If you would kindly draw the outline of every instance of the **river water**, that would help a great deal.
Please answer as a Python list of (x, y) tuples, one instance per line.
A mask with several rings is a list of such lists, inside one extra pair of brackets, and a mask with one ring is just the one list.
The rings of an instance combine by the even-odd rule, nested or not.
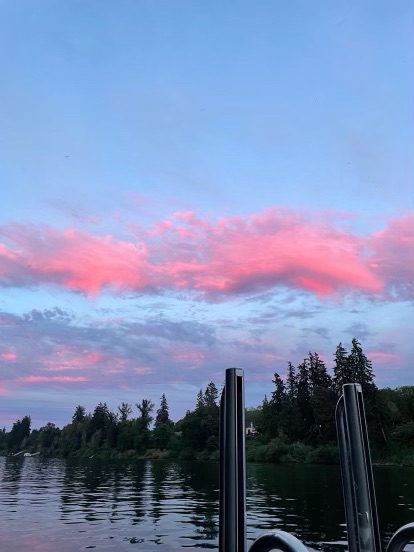
[[(217, 549), (218, 533), (218, 465), (169, 461), (106, 461), (98, 459), (70, 460), (0, 457), (0, 552), (71, 552), (83, 550), (161, 552), (172, 552), (180, 550)], [(339, 468), (335, 466), (289, 465), (267, 465), (255, 464), (247, 466), (247, 533), (249, 543), (265, 531), (277, 528), (287, 530), (302, 539), (309, 548), (328, 551), (347, 549)], [(399, 526), (414, 520), (414, 468), (382, 467), (374, 470), (381, 529), (384, 542)]]

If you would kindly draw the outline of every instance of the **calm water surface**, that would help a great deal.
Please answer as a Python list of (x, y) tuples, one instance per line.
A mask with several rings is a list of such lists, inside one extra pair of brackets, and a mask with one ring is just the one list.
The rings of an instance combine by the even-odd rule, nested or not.
[[(0, 458), (0, 551), (71, 552), (90, 549), (110, 551), (168, 551), (205, 549), (217, 549), (218, 531), (218, 465), (159, 461), (114, 462), (95, 459), (63, 460), (44, 460), (37, 458), (9, 458)], [(249, 465), (247, 471), (247, 510), (248, 540), (252, 541), (264, 531), (276, 528), (287, 530), (302, 539), (308, 547), (329, 552), (346, 550), (343, 503), (338, 468), (303, 465)], [(414, 520), (414, 469), (385, 467), (374, 470), (382, 536), (386, 540), (399, 526)]]

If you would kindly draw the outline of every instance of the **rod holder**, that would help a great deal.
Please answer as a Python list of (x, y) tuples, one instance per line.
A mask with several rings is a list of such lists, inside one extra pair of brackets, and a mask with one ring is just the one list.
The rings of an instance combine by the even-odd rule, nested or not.
[(346, 519), (348, 544), (350, 552), (381, 552), (381, 545), (374, 485), (362, 391), (360, 384), (344, 384), (343, 389), (343, 394), (337, 403), (336, 418), (343, 490)]
[[(245, 433), (244, 371), (237, 368), (228, 368), (225, 374), (225, 385), (221, 396), (220, 407), (220, 466), (219, 489), (220, 493), (219, 506), (219, 552), (246, 552), (247, 543), (246, 538), (246, 488)], [(252, 545), (249, 552), (267, 552), (271, 550), (278, 549), (284, 552), (308, 552), (307, 548), (295, 537), (283, 531), (277, 530), (260, 536)]]
[(225, 386), (222, 393), (220, 405), (220, 475), (219, 479), (220, 499), (219, 530), (219, 552), (246, 552), (246, 528), (245, 515), (246, 509), (245, 498), (246, 494), (245, 459), (245, 417), (244, 394), (244, 374), (242, 369), (236, 368), (228, 368), (225, 373)]

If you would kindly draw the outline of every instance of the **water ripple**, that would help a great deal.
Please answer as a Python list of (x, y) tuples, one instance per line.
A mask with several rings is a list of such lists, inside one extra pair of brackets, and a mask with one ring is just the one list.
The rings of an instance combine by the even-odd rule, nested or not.
[[(108, 462), (99, 459), (57, 460), (43, 460), (39, 458), (9, 458), (0, 458), (0, 531), (2, 538), (0, 550), (30, 550), (34, 552), (70, 552), (89, 549), (112, 551), (130, 550), (172, 552), (180, 550), (217, 549), (218, 531), (218, 467), (205, 464), (183, 464), (168, 461)], [(247, 508), (247, 536), (249, 543), (266, 530), (277, 529), (288, 530), (303, 540), (310, 549), (333, 552), (346, 546), (346, 535), (338, 469), (334, 467), (250, 465), (248, 469)], [(384, 539), (388, 539), (396, 528), (413, 519), (414, 474), (412, 470), (376, 471), (380, 518)], [(380, 507), (392, 503), (394, 508)]]

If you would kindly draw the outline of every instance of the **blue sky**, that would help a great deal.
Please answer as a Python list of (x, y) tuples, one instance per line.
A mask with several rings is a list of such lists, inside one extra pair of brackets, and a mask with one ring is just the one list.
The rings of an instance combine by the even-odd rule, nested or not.
[(28, 7), (26, 1), (0, 2), (0, 313), (4, 330), (0, 339), (0, 395), (5, 426), (28, 412), (37, 426), (49, 421), (64, 425), (79, 402), (91, 410), (100, 399), (114, 408), (122, 401), (137, 402), (145, 395), (157, 402), (164, 391), (176, 419), (193, 406), (198, 389), (212, 379), (218, 384), (227, 365), (246, 368), (248, 403), (257, 404), (270, 389), (273, 372), (284, 374), (288, 359), (297, 365), (310, 350), (317, 350), (330, 363), (337, 344), (357, 337), (372, 360), (379, 386), (413, 383), (413, 347), (409, 337), (413, 318), (413, 140), (414, 8), (410, 1), (349, 3), (269, 2), (128, 1), (44, 2)]

